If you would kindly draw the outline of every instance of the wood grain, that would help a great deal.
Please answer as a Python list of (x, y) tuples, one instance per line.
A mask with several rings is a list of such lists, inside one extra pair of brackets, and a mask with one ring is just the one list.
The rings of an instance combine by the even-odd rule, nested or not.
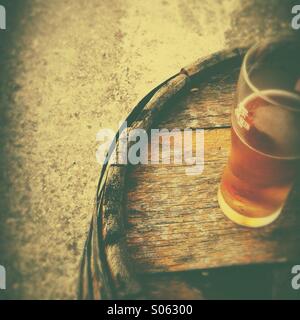
[(193, 80), (190, 85), (190, 90), (186, 90), (182, 95), (168, 102), (169, 107), (166, 107), (167, 113), (161, 114), (156, 126), (162, 128), (173, 129), (174, 127), (179, 128), (213, 128), (217, 127), (230, 126), (230, 111), (235, 98), (236, 86), (240, 65), (239, 59), (233, 61), (229, 64), (225, 62), (220, 63), (220, 68), (214, 69), (214, 71), (208, 70), (202, 74), (199, 78)]
[(126, 205), (129, 225), (127, 232), (127, 240), (132, 258), (138, 272), (151, 272), (178, 271), (250, 264), (295, 261), (300, 258), (300, 233), (299, 192), (296, 190), (280, 218), (270, 226), (254, 230), (238, 226), (226, 218), (219, 208), (216, 196), (221, 174), (227, 160), (230, 146), (230, 108), (233, 104), (238, 70), (233, 64), (224, 75), (224, 70), (208, 78), (205, 83), (200, 79), (194, 82), (189, 92), (179, 98), (174, 104), (172, 100), (172, 111), (165, 115), (157, 125), (157, 128), (205, 128), (205, 168), (202, 175), (186, 176), (186, 166), (178, 165), (142, 165), (132, 167), (127, 176), (127, 201)]
[[(124, 187), (125, 174), (128, 166), (115, 164), (108, 155), (107, 161), (103, 166), (98, 185), (96, 198), (95, 209), (90, 228), (89, 236), (86, 242), (81, 265), (78, 295), (80, 299), (120, 299), (133, 298), (141, 296), (141, 287), (139, 282), (136, 277), (137, 274), (133, 268), (124, 237), (125, 235), (123, 201), (125, 191)], [(166, 107), (169, 100), (176, 97), (185, 87), (189, 77), (183, 73), (179, 73), (154, 89), (137, 105), (127, 119), (127, 123), (129, 126), (129, 131), (140, 128), (146, 130), (150, 129), (156, 118)], [(129, 149), (132, 142), (127, 145)]]

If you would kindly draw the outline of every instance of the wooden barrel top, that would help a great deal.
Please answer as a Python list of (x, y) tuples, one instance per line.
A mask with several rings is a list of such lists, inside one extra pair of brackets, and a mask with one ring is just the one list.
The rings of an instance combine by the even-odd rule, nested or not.
[(299, 258), (300, 223), (299, 204), (289, 202), (289, 210), (285, 210), (276, 222), (264, 228), (252, 229), (238, 226), (224, 216), (218, 205), (217, 198), (217, 190), (222, 172), (228, 158), (230, 147), (230, 113), (235, 97), (237, 79), (240, 67), (239, 59), (221, 62), (199, 79), (193, 81), (192, 86), (179, 98), (167, 107), (168, 112), (157, 124), (157, 128), (178, 129), (191, 128), (205, 128), (205, 157), (204, 172), (200, 175), (186, 175), (185, 165), (141, 165), (132, 167), (127, 178), (127, 210), (129, 226), (127, 233), (127, 239), (133, 259), (138, 269), (147, 272), (178, 271), (237, 265), (245, 265), (257, 263), (284, 262)]
[[(100, 299), (136, 297), (167, 298), (192, 298), (199, 299), (203, 297), (202, 291), (190, 285), (198, 281), (204, 287), (210, 273), (214, 275), (208, 282), (224, 283), (224, 274), (230, 283), (230, 275), (241, 273), (248, 274), (254, 264), (262, 266), (252, 271), (261, 279), (266, 279), (270, 269), (263, 266), (271, 266), (272, 274), (283, 268), (283, 263), (299, 261), (300, 253), (299, 242), (300, 238), (299, 191), (297, 185), (279, 219), (269, 226), (257, 229), (246, 228), (236, 225), (224, 216), (217, 203), (217, 191), (222, 171), (227, 161), (230, 147), (230, 113), (234, 100), (237, 80), (244, 50), (232, 50), (216, 54), (193, 64), (153, 91), (136, 107), (128, 119), (131, 128), (197, 129), (204, 129), (205, 157), (204, 170), (201, 175), (186, 175), (185, 165), (140, 165), (132, 166), (112, 165), (104, 166), (98, 187), (96, 209), (86, 246), (81, 270), (80, 297)], [(230, 267), (221, 277), (217, 270), (225, 267)], [(270, 278), (272, 283), (277, 281)]]

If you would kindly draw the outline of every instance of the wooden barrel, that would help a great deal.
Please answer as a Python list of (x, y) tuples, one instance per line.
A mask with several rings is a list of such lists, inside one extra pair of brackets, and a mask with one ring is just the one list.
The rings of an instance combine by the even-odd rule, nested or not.
[[(234, 100), (237, 79), (245, 49), (235, 49), (217, 53), (188, 66), (149, 93), (133, 110), (126, 121), (131, 130), (139, 128), (148, 131), (152, 128), (179, 129), (204, 129), (204, 170), (201, 175), (186, 175), (186, 165), (174, 164), (154, 164), (124, 165), (109, 163), (103, 166), (98, 186), (95, 209), (81, 264), (79, 292), (79, 299), (192, 299), (227, 298), (290, 298), (298, 295), (291, 287), (291, 267), (300, 261), (299, 242), (300, 238), (299, 193), (297, 185), (280, 217), (275, 223), (263, 228), (251, 229), (236, 225), (224, 216), (217, 203), (217, 191), (222, 171), (227, 161), (230, 145), (230, 113)], [(112, 145), (107, 160), (116, 147)]]

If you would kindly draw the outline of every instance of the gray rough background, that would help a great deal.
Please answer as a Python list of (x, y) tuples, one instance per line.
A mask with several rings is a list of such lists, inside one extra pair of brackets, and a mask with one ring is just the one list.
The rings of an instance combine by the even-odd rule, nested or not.
[(0, 206), (0, 263), (7, 268), (8, 289), (2, 297), (20, 299), (75, 299), (80, 259), (89, 224), (100, 166), (96, 161), (95, 153), (97, 148), (96, 133), (102, 128), (117, 129), (120, 121), (125, 118), (137, 101), (155, 86), (198, 58), (223, 48), (249, 43), (263, 36), (290, 30), (291, 8), (295, 1), (265, 0), (225, 0), (221, 1), (209, 0), (84, 0), (7, 0), (0, 3), (6, 5), (8, 17), (8, 30), (0, 33), (0, 141), (1, 191)]

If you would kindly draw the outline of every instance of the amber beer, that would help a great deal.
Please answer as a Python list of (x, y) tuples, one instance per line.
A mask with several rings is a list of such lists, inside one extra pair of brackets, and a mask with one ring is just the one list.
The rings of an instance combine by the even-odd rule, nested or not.
[[(263, 123), (269, 119), (263, 119), (264, 113), (267, 117), (267, 112), (264, 99), (256, 98), (249, 102), (245, 107), (247, 110), (251, 110), (245, 120), (249, 127), (244, 134), (244, 138), (238, 135), (236, 128), (237, 124), (233, 124), (231, 135), (232, 148), (228, 164), (223, 174), (220, 190), (219, 199), (222, 208), (228, 216), (240, 224), (252, 226), (266, 225), (274, 220), (279, 215), (292, 187), (299, 169), (300, 163), (300, 159), (281, 156), (274, 156), (270, 155), (280, 150), (280, 135), (284, 143), (284, 136), (286, 133), (282, 132), (280, 128), (272, 127), (274, 121), (270, 125), (270, 134), (273, 129), (274, 136), (269, 135), (265, 132), (259, 130), (260, 119)], [(256, 114), (255, 119), (251, 118), (251, 114)], [(276, 134), (278, 135), (279, 141), (276, 141)], [(277, 117), (276, 121), (282, 119)], [(261, 113), (261, 119), (258, 117)], [(257, 110), (261, 108), (261, 112)]]
[[(300, 165), (300, 99), (298, 93), (297, 83), (300, 78), (300, 69), (292, 70), (290, 65), (293, 61), (283, 61), (287, 64), (282, 71), (282, 64), (274, 64), (274, 59), (279, 59), (278, 55), (274, 57), (274, 53), (284, 50), (284, 46), (273, 46), (271, 51), (266, 50), (266, 44), (260, 54), (265, 54), (262, 60), (251, 68), (248, 76), (242, 73), (247, 71), (242, 69), (240, 79), (238, 91), (238, 101), (232, 112), (231, 149), (229, 160), (222, 177), (218, 195), (219, 204), (225, 215), (235, 222), (239, 224), (251, 227), (259, 227), (267, 225), (276, 219), (282, 211), (290, 192), (299, 173)], [(260, 82), (260, 88), (255, 87), (252, 82)], [(289, 93), (287, 86), (292, 88)], [(249, 63), (246, 56), (245, 61)], [(284, 91), (280, 88), (282, 84)], [(281, 79), (276, 79), (279, 75)]]
[[(295, 121), (299, 121), (299, 117), (294, 117), (290, 114), (290, 110), (286, 110), (254, 94), (236, 109), (232, 127), (231, 138), (232, 145), (228, 164), (223, 174), (218, 197), (221, 208), (228, 217), (239, 224), (254, 227), (264, 226), (272, 222), (279, 216), (299, 172), (300, 160), (299, 156), (292, 156), (299, 148), (300, 137), (298, 128), (295, 128)], [(274, 91), (272, 99), (276, 98), (281, 102), (290, 97), (285, 97), (283, 93)], [(269, 96), (264, 92), (265, 97)]]

